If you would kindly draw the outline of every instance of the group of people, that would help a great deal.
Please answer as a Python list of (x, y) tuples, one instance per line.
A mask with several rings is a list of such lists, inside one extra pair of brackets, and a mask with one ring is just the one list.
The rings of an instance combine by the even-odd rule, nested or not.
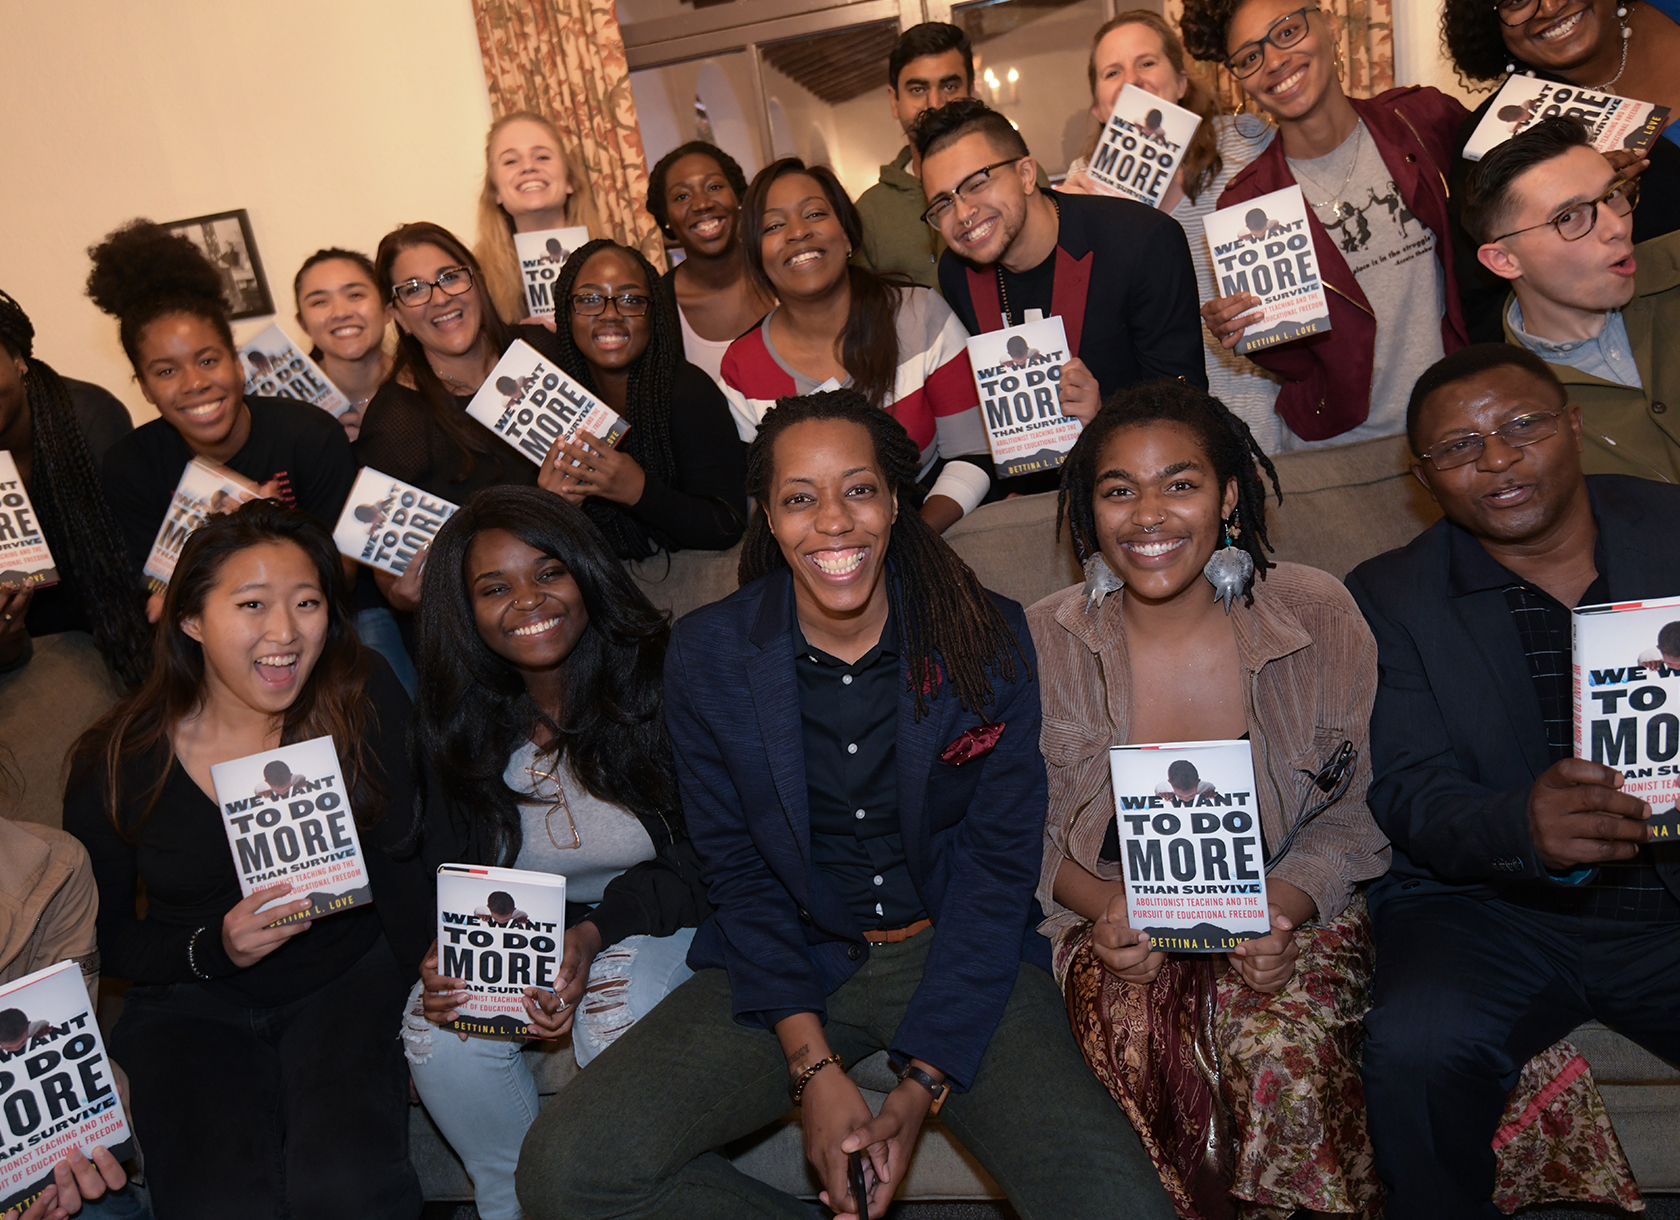
[[(41, 892), (1, 942), (0, 981), (39, 967), (43, 943), (132, 985), (112, 1034), (156, 1215), (409, 1216), (421, 1206), (406, 1139), (410, 1083), (470, 1173), (482, 1217), (803, 1216), (806, 1206), (737, 1169), (719, 1151), (796, 1107), (823, 1201), (842, 1218), (883, 1215), (934, 1112), (1026, 1216), (1492, 1215), (1501, 1113), (1535, 1111), (1574, 1079), (1545, 1056), (1590, 1016), (1678, 1064), (1680, 867), (1615, 769), (1571, 756), (1570, 609), (1680, 595), (1680, 433), (1667, 415), (1680, 362), (1674, 149), (1605, 157), (1576, 118), (1547, 118), (1466, 168), (1460, 152), (1478, 116), (1426, 87), (1351, 99), (1342, 86), (1334, 16), (1297, 0), (1189, 0), (1180, 30), (1149, 11), (1124, 12), (1095, 32), (1088, 68), (1096, 123), (1128, 82), (1204, 116), (1159, 210), (1101, 194), (1081, 162), (1053, 189), (1009, 119), (973, 98), (973, 53), (956, 25), (914, 26), (892, 51), (888, 100), (910, 143), (855, 203), (829, 168), (781, 158), (752, 178), (713, 144), (683, 144), (653, 166), (647, 207), (683, 260), (668, 273), (602, 232), (584, 175), (547, 119), (514, 114), (491, 128), (476, 248), (434, 223), (403, 224), (366, 255), (327, 247), (296, 273), (297, 319), (350, 412), (247, 394), (218, 273), (188, 241), (136, 220), (94, 246), (88, 294), (111, 315), (155, 420), (131, 431), (120, 403), (36, 359), (28, 314), (0, 292), (0, 429), (58, 560), (59, 583), (40, 592), (0, 585), (0, 675), (28, 666), (34, 636), (89, 630), (125, 694), (74, 748), (60, 834), (1, 822), (0, 886)], [(1166, 953), (1130, 923), (1107, 752), (1115, 744), (1249, 740), (1271, 931), (1224, 956)], [(243, 897), (215, 800), (212, 765), (325, 735), (336, 745), (376, 900), (314, 921), (284, 882)], [(529, 1041), (449, 1031), (465, 995), (436, 952), (435, 871), (442, 862), (564, 873), (568, 906), (559, 978), (524, 995)], [(1268, 559), (1267, 498), (1284, 494), (1269, 453), (1402, 434), (1442, 521), (1346, 578)], [(1602, 0), (1448, 0), (1447, 46), (1469, 76), (1523, 68), (1680, 107), (1659, 64), (1680, 30), (1659, 8)], [(1219, 294), (1201, 226), (1210, 211), (1300, 184), (1333, 322), (1327, 333), (1236, 356), (1256, 300)], [(1058, 473), (1002, 479), (992, 465), (965, 341), (1035, 314), (1063, 320), (1062, 406), (1084, 426)], [(1051, 489), (1087, 579), (1026, 609), (988, 590), (940, 535), (987, 500)], [(629, 421), (616, 447), (585, 433), (528, 462), (464, 409), (519, 338)], [(400, 577), (348, 562), (329, 537), (361, 466), (460, 506)], [(262, 496), (197, 528), (158, 592), (139, 578), (183, 465), (196, 456), (228, 466)], [(739, 591), (670, 625), (631, 575), (650, 556), (740, 546)], [(139, 1210), (123, 1169), (102, 1152), (66, 1161), (29, 1218)], [(513, 233), (586, 227), (555, 281), (552, 322), (525, 316)], [(534, 1077), (544, 1044), (569, 1035), (581, 1073), (544, 1109)], [(1259, 114), (1222, 115), (1185, 56), (1226, 64)], [(845, 1069), (881, 1050), (899, 1078), (876, 1114)]]

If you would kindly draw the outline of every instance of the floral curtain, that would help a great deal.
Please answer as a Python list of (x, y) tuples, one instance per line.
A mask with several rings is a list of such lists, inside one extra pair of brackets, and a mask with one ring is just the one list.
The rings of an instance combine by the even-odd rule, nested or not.
[(619, 242), (638, 247), (657, 266), (664, 266), (663, 241), (645, 206), (648, 167), (636, 116), (625, 51), (612, 0), (472, 0), (492, 111), (496, 117), (522, 109), (547, 114), (575, 143), (570, 150), (585, 164), (600, 218)]
[[(1343, 88), (1350, 97), (1369, 98), (1394, 87), (1394, 54), (1391, 13), (1393, 0), (1319, 0), (1321, 7), (1337, 17), (1341, 31), (1342, 72)], [(1238, 83), (1222, 65), (1196, 64), (1192, 70), (1198, 71), (1231, 110), (1253, 109)], [(1167, 0), (1167, 16), (1176, 24), (1182, 17), (1184, 0)]]

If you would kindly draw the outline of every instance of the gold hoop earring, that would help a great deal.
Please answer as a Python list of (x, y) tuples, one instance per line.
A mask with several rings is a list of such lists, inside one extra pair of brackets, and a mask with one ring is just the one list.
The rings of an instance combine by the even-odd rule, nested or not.
[(1345, 64), (1342, 49), (1339, 41), (1335, 47), (1335, 51), (1334, 64), (1338, 80), (1345, 82)]

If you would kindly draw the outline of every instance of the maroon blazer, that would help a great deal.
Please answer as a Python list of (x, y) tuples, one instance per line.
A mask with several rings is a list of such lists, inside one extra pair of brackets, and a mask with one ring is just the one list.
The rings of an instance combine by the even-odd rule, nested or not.
[[(1374, 371), (1375, 315), (1340, 251), (1309, 207), (1308, 220), (1329, 305), (1330, 331), (1254, 352), (1248, 358), (1285, 379), (1276, 401), (1276, 410), (1298, 437), (1322, 441), (1353, 429), (1368, 418)], [(1469, 112), (1456, 100), (1427, 85), (1392, 89), (1373, 99), (1351, 99), (1392, 176), (1406, 207), (1437, 235), (1437, 256), (1444, 268), (1446, 312), (1441, 321), (1444, 350), (1448, 355), (1469, 343), (1454, 268), (1446, 173), (1455, 158), (1457, 128)], [(1232, 178), (1217, 202), (1222, 209), (1295, 184), (1280, 138)]]

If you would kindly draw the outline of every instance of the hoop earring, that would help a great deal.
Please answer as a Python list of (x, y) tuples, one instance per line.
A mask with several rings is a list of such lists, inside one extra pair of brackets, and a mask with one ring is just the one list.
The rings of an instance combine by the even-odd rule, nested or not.
[(1226, 613), (1230, 614), (1233, 600), (1247, 591), (1254, 575), (1255, 567), (1253, 558), (1247, 551), (1234, 545), (1241, 532), (1236, 511), (1222, 526), (1221, 548), (1216, 550), (1204, 567), (1204, 575), (1215, 588), (1216, 600), (1224, 602)]

